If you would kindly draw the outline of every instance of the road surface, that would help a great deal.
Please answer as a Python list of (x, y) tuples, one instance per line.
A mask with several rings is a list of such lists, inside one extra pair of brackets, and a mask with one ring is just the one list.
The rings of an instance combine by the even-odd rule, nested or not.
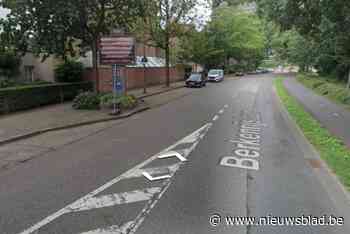
[(344, 205), (335, 199), (334, 193), (317, 173), (320, 163), (306, 155), (291, 130), (291, 124), (282, 116), (280, 107), (273, 91), (273, 74), (226, 80), (222, 83), (210, 84), (205, 88), (195, 90), (191, 94), (139, 115), (49, 152), (44, 153), (39, 157), (8, 170), (0, 172), (0, 234), (110, 234), (114, 233), (165, 234), (241, 233), (247, 234), (264, 233), (289, 233), (342, 234), (349, 233), (347, 215), (348, 203)]

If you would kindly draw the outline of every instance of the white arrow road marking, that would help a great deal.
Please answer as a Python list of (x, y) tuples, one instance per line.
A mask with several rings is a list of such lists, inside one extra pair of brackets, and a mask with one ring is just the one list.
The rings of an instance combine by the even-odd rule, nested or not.
[(130, 222), (129, 222), (120, 227), (116, 225), (111, 226), (106, 228), (102, 228), (86, 232), (80, 234), (125, 234), (129, 228), (130, 227), (133, 225), (133, 221), (132, 221)]
[(176, 157), (182, 162), (184, 162), (188, 160), (179, 153), (175, 151), (170, 151), (166, 153), (164, 153), (158, 156), (159, 159), (163, 159), (167, 158)]
[(155, 167), (153, 168), (138, 169), (129, 174), (124, 176), (124, 179), (126, 179), (142, 177), (144, 176), (143, 173), (146, 172), (151, 175), (168, 174), (172, 174), (179, 169), (180, 163), (177, 163), (170, 166)]
[(153, 195), (160, 192), (162, 188), (156, 187), (152, 188), (148, 188), (143, 190), (137, 190), (123, 193), (106, 195), (98, 197), (93, 197), (89, 198), (84, 201), (79, 201), (79, 203), (75, 203), (69, 206), (68, 209), (71, 209), (72, 212), (77, 212), (107, 207), (110, 207), (123, 204), (133, 203), (137, 202), (144, 201), (151, 199)]
[(142, 173), (144, 177), (145, 177), (149, 180), (151, 181), (155, 181), (167, 179), (171, 178), (171, 175), (167, 174), (169, 175), (158, 176), (154, 177), (147, 172), (144, 172)]
[[(157, 160), (159, 155), (163, 154), (167, 152), (171, 151), (176, 148), (176, 147), (185, 143), (193, 142), (192, 146), (185, 150), (184, 151), (183, 157), (187, 158), (189, 154), (193, 151), (198, 144), (200, 140), (204, 137), (211, 127), (213, 123), (208, 123), (188, 136), (177, 142), (161, 152), (161, 153), (155, 155), (119, 176), (113, 179), (95, 190), (83, 197), (71, 204), (77, 204), (85, 201), (95, 196), (114, 185), (124, 179), (128, 175), (130, 175), (143, 168), (155, 160)], [(72, 205), (68, 205), (55, 213), (45, 218), (29, 228), (19, 234), (29, 234), (33, 233), (37, 231), (44, 226), (52, 222), (57, 219), (63, 215), (73, 212), (68, 208)], [(167, 188), (167, 187), (161, 191), (160, 194), (163, 194)], [(176, 171), (171, 174), (174, 175)], [(161, 197), (158, 195), (159, 199)]]

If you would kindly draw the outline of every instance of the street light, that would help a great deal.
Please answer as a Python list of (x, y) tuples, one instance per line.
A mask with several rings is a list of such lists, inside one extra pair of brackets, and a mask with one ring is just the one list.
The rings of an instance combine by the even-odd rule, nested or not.
[(148, 60), (146, 56), (143, 56), (141, 60), (141, 62), (143, 65), (144, 70), (143, 72), (144, 84), (144, 88), (143, 93), (145, 94), (147, 93), (147, 89), (146, 76), (146, 65), (148, 62)]

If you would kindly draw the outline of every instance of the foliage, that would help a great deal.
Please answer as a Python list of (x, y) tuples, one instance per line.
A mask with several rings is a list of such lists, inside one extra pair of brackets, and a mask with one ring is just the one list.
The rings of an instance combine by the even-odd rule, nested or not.
[(20, 58), (14, 52), (8, 51), (2, 51), (4, 52), (0, 52), (0, 78), (8, 78), (6, 79), (13, 77), (17, 75), (19, 71), (20, 62)]
[[(16, 21), (11, 18), (8, 18), (4, 19), (0, 19), (0, 53), (9, 52), (11, 52), (17, 56), (21, 54), (21, 52), (23, 52), (27, 50), (28, 46), (28, 40), (29, 42), (28, 33), (24, 31), (26, 30), (24, 28), (20, 28), (16, 22)], [(0, 2), (0, 7), (1, 5), (1, 0)]]
[(101, 95), (100, 101), (100, 105), (103, 107), (108, 108), (112, 108), (114, 104), (114, 103), (119, 104), (120, 104), (122, 109), (130, 109), (134, 108), (137, 104), (137, 99), (135, 96), (131, 95), (125, 95), (114, 98), (114, 94), (110, 93), (102, 96)]
[(169, 71), (172, 49), (175, 45), (177, 40), (184, 36), (184, 35), (187, 30), (187, 26), (194, 22), (195, 17), (194, 12), (191, 10), (199, 3), (198, 0), (179, 0), (175, 1), (169, 0), (149, 0), (144, 3), (145, 12), (142, 15), (142, 19), (138, 20), (131, 28), (132, 31), (138, 39), (149, 45), (163, 49), (165, 52), (165, 57), (167, 70), (166, 77), (166, 85), (170, 86), (170, 69)]
[(61, 82), (65, 83), (78, 82), (82, 81), (84, 69), (83, 64), (79, 62), (72, 60), (68, 60), (63, 63), (59, 65), (55, 68), (55, 78), (56, 82)]
[(76, 109), (95, 110), (99, 109), (100, 99), (100, 95), (94, 92), (91, 92), (90, 91), (81, 93), (78, 96), (77, 95), (73, 101), (73, 108)]
[(208, 68), (228, 65), (232, 58), (243, 65), (245, 70), (257, 68), (264, 56), (265, 46), (265, 37), (262, 23), (256, 15), (239, 9), (239, 8), (222, 5), (214, 9), (211, 22), (201, 31), (199, 32), (193, 29), (189, 37), (182, 41), (182, 57), (189, 61), (192, 61), (204, 65)]
[(343, 184), (350, 190), (350, 151), (341, 140), (335, 137), (326, 129), (322, 127), (320, 123), (316, 120), (307, 112), (304, 109), (293, 97), (289, 95), (287, 91), (284, 87), (282, 78), (275, 79), (275, 86), (277, 90), (279, 96), (286, 107), (288, 111), (302, 130), (307, 139), (314, 145), (319, 152), (321, 156), (327, 163)]
[(312, 67), (316, 65), (316, 46), (312, 40), (310, 41), (303, 37), (295, 30), (289, 30), (287, 31), (275, 31), (272, 37), (271, 44), (275, 58), (281, 64), (287, 63), (288, 64), (293, 64), (299, 66), (301, 71), (309, 71)]
[(60, 103), (64, 101), (68, 101), (73, 100), (78, 93), (83, 90), (91, 90), (93, 85), (89, 82), (80, 82), (82, 83), (66, 84), (46, 84), (46, 85), (35, 83), (31, 85), (25, 84), (27, 85), (18, 86), (7, 88), (0, 89), (0, 96), (4, 98), (0, 104), (0, 113), (7, 113), (34, 108), (49, 104), (53, 104)]
[(317, 75), (311, 74), (299, 74), (297, 77), (298, 81), (305, 85), (305, 86), (330, 99), (338, 103), (348, 105), (350, 109), (350, 94), (348, 90), (346, 88), (346, 83), (335, 80), (330, 77), (321, 77)]
[(210, 42), (210, 36), (213, 36), (207, 31), (203, 31), (199, 32), (193, 29), (189, 32), (187, 37), (186, 37), (181, 40), (181, 47), (180, 56), (184, 61), (193, 62), (204, 65), (206, 67), (214, 67), (218, 64), (222, 63), (224, 59), (225, 55), (225, 51), (221, 48), (217, 48), (211, 40)]
[[(109, 35), (116, 30), (124, 32), (128, 25), (136, 19), (139, 15), (141, 6), (146, 4), (147, 0), (120, 0), (116, 1), (112, 0), (68, 0), (40, 1), (24, 0), (20, 1), (8, 0), (3, 0), (2, 4), (11, 11), (9, 19), (15, 27), (21, 29), (21, 35), (27, 39), (30, 43), (30, 50), (46, 59), (49, 55), (57, 55), (65, 60), (70, 57), (74, 57), (79, 54), (83, 54), (87, 51), (92, 51), (93, 68), (97, 71), (99, 46), (98, 45), (100, 37), (104, 35)], [(98, 82), (98, 78), (94, 87), (99, 87)]]
[[(299, 35), (299, 52), (305, 52), (299, 54), (298, 61), (303, 60), (307, 61), (312, 65), (317, 68), (320, 73), (324, 75), (334, 74), (340, 79), (347, 80), (350, 69), (350, 22), (348, 17), (350, 13), (350, 1), (338, 0), (316, 0), (312, 1), (306, 0), (287, 0), (283, 1), (277, 0), (257, 0), (260, 15), (274, 21), (283, 31), (295, 30)], [(310, 62), (310, 57), (313, 57), (313, 61)]]
[(15, 81), (13, 80), (11, 80), (6, 78), (4, 79), (0, 79), (0, 89), (5, 88), (7, 88), (15, 85)]

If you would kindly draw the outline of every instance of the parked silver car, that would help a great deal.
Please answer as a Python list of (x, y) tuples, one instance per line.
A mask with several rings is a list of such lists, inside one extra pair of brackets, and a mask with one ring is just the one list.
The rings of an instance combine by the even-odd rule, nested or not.
[(224, 80), (224, 70), (220, 69), (212, 69), (214, 70), (210, 70), (208, 74), (208, 81), (219, 82)]

